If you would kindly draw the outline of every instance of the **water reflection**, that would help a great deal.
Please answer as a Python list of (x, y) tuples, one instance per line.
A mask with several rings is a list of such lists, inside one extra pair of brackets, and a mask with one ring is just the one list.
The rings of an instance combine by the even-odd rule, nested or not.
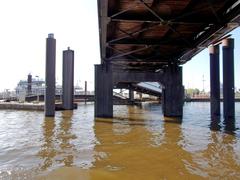
[(238, 149), (236, 152), (235, 146), (237, 142), (236, 141), (235, 136), (233, 136), (226, 134), (222, 134), (218, 132), (212, 132), (211, 131), (209, 140), (206, 149), (198, 151), (195, 151), (192, 155), (193, 161), (195, 162), (195, 166), (192, 167), (190, 172), (195, 173), (201, 172), (202, 176), (207, 177), (213, 177), (226, 178), (226, 174), (230, 179), (236, 177), (240, 175), (240, 168), (236, 157), (240, 152)]
[[(166, 118), (163, 120), (159, 119), (159, 116), (152, 116), (149, 120), (149, 116), (147, 112), (139, 111), (130, 110), (128, 115), (124, 114), (121, 119), (95, 119), (95, 127), (94, 127), (96, 136), (99, 142), (95, 147), (96, 155), (96, 160), (94, 164), (94, 169), (99, 169), (108, 177), (120, 179), (129, 179), (139, 177), (143, 179), (160, 179), (165, 177), (172, 178), (179, 178), (183, 177), (190, 178), (195, 178), (203, 175), (204, 173), (198, 169), (197, 163), (195, 162), (191, 153), (185, 149), (185, 145), (186, 141), (183, 136), (181, 127), (182, 119), (176, 118)], [(199, 172), (190, 173), (195, 167)], [(123, 119), (127, 116), (132, 117), (129, 119)], [(155, 132), (157, 128), (159, 132)], [(158, 127), (155, 129), (152, 127)]]
[(213, 131), (219, 131), (221, 129), (220, 120), (220, 116), (212, 116), (211, 118), (210, 129)]
[(75, 139), (76, 137), (72, 132), (71, 130), (72, 126), (72, 118), (73, 112), (71, 111), (61, 111), (62, 115), (60, 119), (59, 126), (56, 125), (56, 118), (52, 117), (46, 117), (44, 118), (42, 127), (43, 131), (43, 138), (41, 147), (39, 152), (38, 155), (43, 161), (41, 165), (40, 166), (41, 171), (45, 171), (49, 169), (57, 164), (68, 167), (72, 167), (74, 160), (74, 155), (73, 157), (74, 151), (75, 151), (74, 146), (71, 142), (71, 140)]
[[(135, 158), (141, 158), (145, 159), (149, 154), (142, 151), (145, 143), (149, 143), (151, 135), (144, 127), (144, 125), (141, 121), (139, 122), (133, 118), (129, 121), (126, 119), (121, 122), (121, 120), (113, 118), (115, 119), (108, 119), (108, 123), (102, 119), (95, 119), (96, 122), (94, 127), (96, 136), (99, 143), (95, 146), (94, 151), (96, 152), (94, 165), (94, 169), (101, 170), (103, 176), (99, 178), (105, 178), (109, 177), (114, 178), (121, 179), (133, 177), (136, 175), (137, 171), (134, 170), (134, 168), (138, 168), (138, 166), (143, 163)], [(146, 147), (145, 151), (148, 151), (148, 147)], [(139, 173), (143, 173), (142, 171)]]
[(231, 134), (235, 134), (236, 127), (235, 126), (235, 118), (225, 118), (224, 121), (224, 126), (225, 124), (224, 128), (225, 132)]
[(180, 117), (164, 117), (164, 122), (168, 123), (172, 123), (181, 124), (182, 122), (182, 118)]
[[(166, 171), (168, 171), (168, 174), (171, 174), (170, 176), (168, 175), (168, 177), (177, 178), (186, 177), (186, 179), (197, 178), (203, 174), (199, 173), (190, 173), (191, 169), (196, 166), (196, 164), (193, 159), (191, 153), (190, 154), (186, 147), (187, 138), (186, 140), (186, 135), (183, 134), (182, 121), (183, 123), (182, 118), (173, 118), (165, 117), (163, 126), (164, 128), (164, 143), (159, 150), (163, 149), (159, 155), (169, 157), (163, 161), (162, 161), (158, 163), (163, 163), (163, 166), (166, 166)], [(171, 159), (171, 163), (167, 162)], [(181, 160), (178, 159), (180, 158)]]
[(74, 158), (73, 154), (75, 153), (73, 152), (75, 148), (73, 144), (71, 144), (71, 140), (76, 138), (76, 136), (72, 134), (71, 127), (72, 129), (72, 121), (73, 111), (62, 111), (62, 118), (61, 118), (59, 131), (57, 137), (58, 141), (59, 139), (59, 143), (61, 158), (63, 159), (58, 160), (60, 164), (61, 163), (63, 162), (66, 167), (71, 167), (73, 164)]
[[(42, 112), (28, 113), (19, 111), (16, 117), (16, 112), (12, 112), (13, 117), (5, 117), (5, 114), (0, 112), (1, 121), (0, 132), (2, 146), (0, 148), (1, 170), (4, 175), (10, 173), (7, 177), (14, 177), (11, 179), (16, 179), (23, 176), (15, 176), (13, 170), (6, 169), (2, 169), (10, 167), (18, 174), (29, 174), (37, 169), (36, 173), (45, 176), (43, 179), (75, 179), (77, 178), (82, 179), (86, 178), (93, 179), (174, 179), (229, 178), (235, 179), (240, 176), (240, 132), (237, 128), (234, 135), (223, 132), (225, 127), (219, 118), (210, 120), (209, 104), (205, 103), (189, 103), (184, 106), (185, 112), (182, 121), (181, 119), (163, 118), (161, 108), (161, 106), (156, 104), (152, 105), (144, 104), (141, 109), (137, 107), (127, 106), (115, 106), (115, 118), (111, 119), (94, 119), (93, 115), (94, 113), (93, 105), (80, 106), (76, 111), (71, 111), (57, 112), (55, 118), (43, 118)], [(236, 128), (240, 125), (240, 108), (236, 108)], [(24, 165), (27, 169), (15, 169), (16, 165)], [(2, 176), (0, 171), (0, 180)]]
[[(224, 132), (230, 134), (234, 135), (236, 130), (236, 123), (235, 118), (224, 118), (223, 123), (224, 128)], [(211, 117), (210, 130), (215, 131), (220, 131), (221, 129), (221, 117), (219, 116), (213, 116)]]
[(56, 127), (55, 123), (55, 119), (51, 117), (45, 117), (42, 128), (43, 128), (43, 139), (44, 137), (43, 143), (41, 146), (40, 150), (38, 154), (43, 160), (43, 162), (41, 166), (40, 167), (41, 170), (44, 171), (53, 165), (53, 160), (57, 153), (54, 142), (55, 136), (54, 138), (55, 131), (55, 127)]

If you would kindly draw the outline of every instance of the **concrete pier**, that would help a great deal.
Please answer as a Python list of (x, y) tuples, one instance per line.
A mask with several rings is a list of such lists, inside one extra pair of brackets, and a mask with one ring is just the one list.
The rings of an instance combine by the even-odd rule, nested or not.
[(103, 65), (95, 65), (95, 117), (113, 117), (113, 89), (112, 70), (111, 66), (106, 64), (101, 64)]
[(73, 108), (74, 94), (74, 51), (69, 48), (68, 49), (68, 50), (63, 51), (63, 71), (62, 86), (62, 90), (63, 96), (62, 94), (63, 109), (70, 110), (74, 109)]
[(55, 71), (56, 45), (56, 41), (53, 34), (49, 34), (47, 39), (46, 42), (46, 69), (45, 82), (46, 86), (45, 93), (45, 116), (54, 116), (55, 114)]
[[(184, 94), (184, 88), (182, 84), (182, 67), (172, 66), (168, 68), (163, 72), (131, 72), (118, 70), (113, 72), (111, 67), (105, 64), (100, 65), (95, 65), (95, 117), (113, 117), (113, 87), (122, 82), (126, 83), (149, 82), (160, 82), (164, 87), (163, 93), (164, 99), (163, 108), (164, 116), (177, 117), (182, 117), (183, 110)], [(133, 94), (133, 90), (130, 89), (129, 94), (129, 100), (134, 98)]]
[(230, 120), (231, 121), (233, 120), (235, 116), (235, 112), (234, 87), (234, 39), (230, 38), (226, 39), (224, 39), (222, 43), (223, 59), (223, 101), (224, 117), (226, 121)]
[(164, 72), (164, 79), (163, 98), (162, 104), (163, 112), (164, 116), (171, 117), (182, 117), (183, 113), (183, 111), (184, 89), (182, 83), (182, 67), (174, 66), (169, 66)]
[(130, 102), (134, 102), (134, 90), (130, 89), (129, 90), (129, 100)]
[(28, 81), (27, 88), (27, 93), (29, 96), (32, 92), (32, 76), (30, 73), (28, 76), (27, 83)]
[(220, 87), (219, 62), (219, 45), (215, 45), (217, 46), (211, 46), (209, 47), (210, 63), (210, 103), (211, 117), (220, 116)]

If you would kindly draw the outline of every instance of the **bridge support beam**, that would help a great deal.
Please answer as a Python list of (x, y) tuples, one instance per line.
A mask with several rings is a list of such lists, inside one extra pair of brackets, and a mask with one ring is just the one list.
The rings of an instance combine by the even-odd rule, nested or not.
[(54, 38), (53, 34), (49, 34), (47, 39), (46, 46), (46, 65), (45, 86), (46, 84), (45, 93), (45, 116), (54, 116), (55, 114), (55, 69), (56, 45), (56, 41)]
[(164, 116), (171, 117), (182, 117), (183, 113), (183, 101), (184, 89), (182, 83), (182, 67), (174, 66), (170, 66), (172, 67), (167, 68), (164, 73), (164, 82), (163, 97), (163, 101), (162, 105), (163, 111)]
[(230, 38), (226, 39), (224, 39), (222, 43), (223, 59), (223, 101), (224, 117), (227, 124), (234, 124), (234, 122), (231, 123), (226, 121), (234, 121), (235, 111), (235, 106), (234, 87), (234, 39)]
[(69, 48), (68, 49), (68, 50), (63, 51), (63, 69), (62, 90), (62, 97), (63, 109), (70, 110), (74, 109), (73, 100), (74, 102), (74, 51)]
[(112, 70), (111, 66), (104, 64), (100, 64), (102, 65), (95, 65), (95, 117), (105, 117), (109, 118), (113, 117), (113, 81)]
[(129, 91), (129, 100), (130, 102), (134, 102), (134, 90), (130, 88)]
[(215, 45), (217, 46), (211, 46), (209, 47), (210, 61), (210, 103), (211, 117), (213, 118), (217, 116), (220, 116), (220, 87), (219, 68), (219, 45)]

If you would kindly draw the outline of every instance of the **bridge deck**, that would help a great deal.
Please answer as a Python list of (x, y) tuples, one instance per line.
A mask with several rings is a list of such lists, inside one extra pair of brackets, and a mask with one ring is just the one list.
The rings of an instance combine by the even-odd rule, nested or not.
[(162, 1), (158, 0), (98, 0), (99, 20), (100, 35), (101, 55), (102, 63), (110, 63), (122, 68), (126, 70), (147, 71), (154, 71), (159, 70), (170, 64), (183, 64), (192, 58), (196, 54), (212, 43), (217, 41), (229, 32), (238, 26), (240, 19), (240, 0), (166, 0)]

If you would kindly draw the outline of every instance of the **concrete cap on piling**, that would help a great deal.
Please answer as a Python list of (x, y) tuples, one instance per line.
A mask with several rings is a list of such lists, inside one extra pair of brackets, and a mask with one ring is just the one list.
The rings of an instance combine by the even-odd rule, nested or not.
[(234, 48), (234, 39), (232, 38), (225, 38), (227, 39), (223, 39), (222, 42), (222, 46), (225, 47), (229, 47)]
[(219, 54), (219, 45), (210, 45), (209, 48), (209, 53), (212, 54)]
[(48, 36), (48, 38), (54, 38), (54, 34), (53, 33), (49, 33)]

